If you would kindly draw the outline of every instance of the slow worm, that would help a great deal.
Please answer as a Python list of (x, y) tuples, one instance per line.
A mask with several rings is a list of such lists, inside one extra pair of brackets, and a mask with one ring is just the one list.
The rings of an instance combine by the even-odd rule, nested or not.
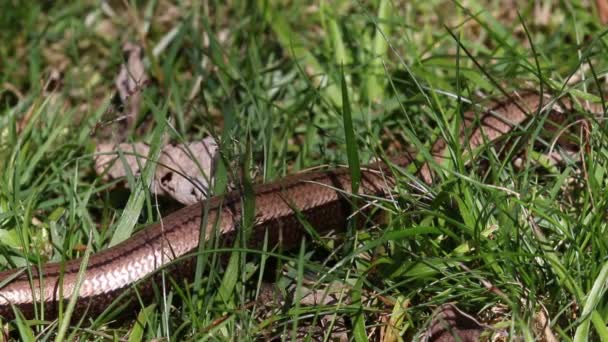
[[(233, 236), (241, 221), (241, 193), (231, 192), (179, 210), (163, 218), (161, 223), (149, 225), (122, 243), (91, 256), (78, 296), (75, 313), (97, 315), (124, 292), (136, 286), (143, 299), (153, 294), (152, 283), (158, 270), (171, 263), (166, 269), (176, 278), (192, 278), (194, 258), (182, 258), (197, 251), (202, 228), (207, 238), (219, 234), (220, 240)], [(351, 189), (350, 171), (344, 167), (332, 170), (292, 175), (274, 182), (255, 186), (255, 225), (249, 241), (252, 246), (257, 246), (267, 233), (271, 247), (280, 244), (284, 250), (297, 245), (306, 233), (300, 221), (302, 217), (320, 233), (343, 230), (352, 212), (350, 197)], [(30, 280), (27, 271), (14, 276), (19, 270), (10, 270), (0, 273), (0, 282), (15, 277), (0, 290), (0, 315), (9, 319), (14, 317), (13, 305), (29, 318), (33, 317), (35, 307), (44, 312), (44, 319), (50, 319), (57, 315), (59, 299), (63, 298), (65, 304), (73, 293), (81, 261), (76, 259), (61, 263), (50, 263), (42, 265), (40, 274), (36, 265), (31, 266), (33, 276)], [(515, 93), (483, 110), (474, 110), (464, 114), (464, 124), (459, 137), (461, 146), (466, 142), (474, 149), (509, 132), (537, 113), (541, 104), (549, 106), (541, 112), (549, 115), (550, 120), (557, 123), (564, 122), (572, 108), (571, 101), (567, 96), (551, 104), (548, 97), (542, 98), (533, 91), (520, 94)], [(406, 155), (391, 160), (390, 165), (380, 162), (363, 167), (359, 196), (387, 197), (396, 184), (392, 171), (408, 166), (414, 159)], [(439, 138), (433, 145), (430, 151), (436, 162), (440, 162), (447, 149), (445, 141)], [(417, 176), (427, 183), (432, 183), (431, 166), (427, 163), (420, 166)], [(597, 113), (601, 111), (596, 104), (584, 109)], [(205, 227), (201, 224), (205, 206), (208, 213)], [(178, 258), (187, 260), (176, 263), (171, 262)]]

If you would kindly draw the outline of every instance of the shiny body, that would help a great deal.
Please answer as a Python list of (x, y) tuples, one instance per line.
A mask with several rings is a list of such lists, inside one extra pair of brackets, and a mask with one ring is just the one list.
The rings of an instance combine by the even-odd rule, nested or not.
[[(163, 218), (160, 222), (146, 227), (122, 243), (91, 256), (79, 291), (76, 312), (97, 315), (135, 284), (144, 298), (152, 293), (151, 280), (163, 266), (175, 277), (192, 278), (195, 255), (201, 234), (207, 239), (218, 234), (220, 241), (234, 236), (242, 220), (241, 193), (233, 192), (179, 210)], [(345, 168), (293, 175), (275, 182), (254, 186), (255, 210), (255, 225), (249, 240), (251, 246), (259, 246), (267, 233), (270, 247), (279, 244), (285, 249), (298, 245), (306, 233), (300, 221), (302, 217), (320, 233), (344, 229), (352, 211), (352, 197), (350, 172)], [(66, 302), (73, 294), (81, 262), (81, 258), (62, 263), (43, 264), (39, 275), (36, 265), (31, 267), (33, 274), (31, 282), (27, 272), (22, 272), (0, 290), (0, 315), (6, 318), (14, 317), (11, 304), (15, 305), (28, 317), (33, 317), (35, 305), (40, 308), (43, 303), (44, 318), (48, 319), (57, 316), (59, 298)], [(472, 150), (482, 144), (496, 139), (537, 113), (541, 99), (536, 93), (527, 93), (520, 96), (512, 95), (506, 100), (494, 103), (489, 109), (465, 113), (465, 126), (479, 122), (467, 138), (461, 130), (461, 145), (467, 140)], [(408, 155), (391, 160), (390, 165), (380, 162), (362, 168), (362, 178), (359, 190), (360, 196), (383, 197), (389, 196), (395, 185), (393, 170), (409, 165), (413, 161)], [(562, 99), (559, 106), (552, 106), (550, 112), (554, 121), (561, 122), (571, 106), (569, 99)], [(438, 163), (446, 153), (446, 143), (441, 139), (434, 143), (431, 152)], [(419, 168), (418, 176), (427, 183), (432, 183), (431, 167), (426, 163)], [(0, 282), (15, 275), (16, 269), (0, 273)], [(206, 225), (201, 224), (206, 211)], [(599, 110), (596, 106), (591, 111)]]

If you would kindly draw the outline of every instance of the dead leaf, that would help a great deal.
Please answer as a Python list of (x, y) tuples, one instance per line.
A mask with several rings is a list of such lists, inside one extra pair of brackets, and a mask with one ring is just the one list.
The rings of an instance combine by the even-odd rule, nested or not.
[(551, 329), (551, 325), (545, 308), (541, 309), (535, 316), (535, 322), (534, 326), (538, 336), (542, 336), (544, 341), (549, 342), (557, 342), (558, 340), (554, 333), (553, 333)]
[(421, 335), (421, 341), (426, 342), (434, 341), (441, 342), (450, 342), (454, 341), (471, 342), (479, 341), (482, 333), (486, 330), (492, 327), (479, 323), (476, 319), (459, 309), (455, 305), (447, 303), (441, 306), (434, 312), (432, 320), (427, 330)]
[(146, 73), (143, 61), (143, 49), (138, 45), (128, 42), (123, 45), (123, 52), (126, 57), (126, 63), (123, 63), (115, 83), (122, 103), (125, 107), (126, 121), (126, 128), (132, 127), (139, 112), (141, 104), (141, 90), (150, 81)]
[[(302, 306), (325, 307), (347, 305), (351, 303), (349, 296), (349, 290), (350, 286), (337, 282), (326, 286), (310, 288), (305, 285), (298, 287), (294, 285), (285, 290), (287, 294), (283, 295), (277, 284), (270, 284), (264, 285), (260, 289), (256, 304), (260, 306), (257, 312), (257, 317), (260, 321), (268, 319), (276, 314), (276, 310), (289, 306), (296, 297), (296, 291), (299, 291), (299, 302)], [(295, 340), (326, 341), (348, 341), (348, 331), (345, 316), (333, 314), (322, 314), (312, 319), (302, 318), (298, 323)], [(273, 341), (280, 340), (280, 335), (272, 335), (276, 332), (270, 328), (267, 332), (262, 332), (265, 336), (265, 340)]]
[(552, 13), (552, 4), (549, 2), (540, 3), (542, 2), (536, 2), (534, 8), (534, 21), (536, 25), (543, 26), (547, 26), (550, 21)]
[(263, 306), (274, 306), (278, 307), (284, 304), (285, 299), (282, 293), (276, 283), (262, 282), (258, 292), (258, 295), (256, 299), (256, 303)]
[[(217, 155), (218, 147), (213, 138), (209, 137), (200, 142), (194, 142), (187, 145), (168, 145), (163, 148), (159, 159), (154, 181), (150, 190), (157, 195), (166, 195), (185, 205), (194, 204), (209, 197), (210, 183)], [(145, 164), (149, 149), (148, 145), (142, 142), (133, 144), (126, 143), (120, 144), (99, 144), (96, 149), (95, 166), (96, 173), (103, 176), (104, 180), (111, 180), (123, 178), (129, 174), (140, 175), (140, 168)], [(123, 159), (119, 158), (119, 152), (123, 154)]]
[[(119, 179), (125, 177), (129, 174), (135, 175), (139, 175), (141, 166), (145, 165), (146, 159), (149, 152), (149, 146), (142, 142), (131, 144), (127, 143), (119, 144), (99, 144), (96, 149), (95, 164), (95, 170), (98, 175), (102, 175), (104, 180), (110, 180)], [(119, 158), (119, 151), (123, 153), (124, 159)]]
[(92, 30), (97, 36), (108, 42), (113, 42), (120, 37), (120, 33), (119, 29), (116, 25), (116, 21), (110, 19), (108, 15), (100, 12), (94, 11), (87, 15), (84, 21), (85, 26)]
[(347, 304), (351, 303), (350, 291), (348, 287), (338, 283), (332, 283), (331, 285), (325, 288), (318, 288), (310, 289), (306, 287), (300, 287), (300, 304), (304, 306), (317, 306), (321, 305), (325, 306), (330, 305), (337, 305), (338, 303)]
[(207, 137), (201, 142), (197, 142), (191, 143), (186, 146), (182, 145), (169, 145), (164, 148), (159, 159), (159, 166), (156, 171), (156, 181), (159, 186), (165, 193), (181, 203), (187, 205), (196, 203), (204, 199), (208, 198), (210, 192), (211, 180), (214, 170), (217, 157), (218, 145), (212, 137)]
[(381, 323), (380, 341), (385, 342), (401, 341), (401, 330), (403, 327), (409, 316), (407, 310), (411, 301), (405, 297), (399, 296), (396, 300), (393, 306), (392, 312), (380, 316)]
[(61, 90), (63, 83), (63, 77), (60, 71), (56, 68), (52, 68), (49, 73), (49, 75), (43, 87), (43, 96), (50, 96), (54, 92)]

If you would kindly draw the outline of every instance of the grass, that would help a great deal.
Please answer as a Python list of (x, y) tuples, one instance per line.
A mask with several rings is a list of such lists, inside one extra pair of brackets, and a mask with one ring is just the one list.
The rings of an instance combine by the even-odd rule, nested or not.
[[(355, 2), (283, 3), (277, 1), (237, 2), (108, 1), (113, 12), (93, 1), (18, 4), (9, 0), (1, 5), (0, 87), (0, 263), (7, 268), (84, 256), (87, 243), (96, 252), (157, 218), (154, 198), (144, 190), (118, 199), (107, 183), (93, 173), (94, 127), (117, 117), (109, 108), (122, 56), (120, 43), (130, 40), (145, 46), (148, 74), (155, 80), (145, 91), (141, 122), (156, 121), (156, 131), (129, 135), (129, 140), (159, 143), (161, 132), (174, 141), (193, 141), (210, 134), (221, 138), (222, 157), (231, 164), (219, 170), (215, 191), (223, 192), (229, 180), (239, 180), (241, 171), (259, 183), (321, 165), (363, 163), (415, 149), (421, 161), (429, 157), (429, 145), (439, 136), (449, 141), (451, 162), (441, 166), (439, 180), (423, 195), (410, 191), (416, 168), (401, 176), (395, 200), (377, 203), (390, 216), (386, 224), (348, 233), (343, 246), (330, 241), (303, 244), (299, 250), (282, 252), (273, 263), (269, 253), (236, 247), (229, 262), (221, 262), (216, 248), (201, 248), (197, 282), (191, 287), (175, 284), (167, 274), (154, 303), (145, 302), (129, 321), (89, 320), (74, 324), (16, 320), (5, 326), (14, 339), (55, 339), (58, 334), (75, 339), (167, 339), (250, 340), (284, 336), (289, 340), (320, 325), (347, 328), (351, 339), (409, 340), (425, 329), (436, 306), (450, 302), (484, 322), (529, 339), (547, 337), (537, 324), (544, 315), (558, 340), (608, 340), (606, 290), (608, 247), (606, 236), (606, 131), (604, 121), (588, 117), (589, 135), (574, 134), (584, 148), (583, 161), (545, 168), (532, 151), (519, 170), (509, 160), (524, 146), (544, 153), (542, 117), (512, 134), (502, 150), (486, 145), (476, 158), (487, 166), (470, 163), (457, 139), (461, 112), (474, 108), (465, 101), (531, 87), (556, 94), (571, 93), (582, 99), (597, 99), (604, 90), (606, 40), (594, 8), (571, 2), (547, 2), (550, 15), (542, 15), (532, 3), (506, 9), (499, 1)], [(277, 273), (276, 285), (289, 301), (282, 307), (265, 307), (252, 300), (263, 293), (266, 273)], [(323, 292), (337, 286), (346, 296), (323, 305), (306, 306), (301, 301), (305, 292), (292, 290), (303, 285)], [(53, 68), (63, 73), (63, 88), (51, 97), (43, 94), (43, 86)], [(316, 335), (330, 339), (329, 329), (320, 329)], [(137, 188), (137, 178), (131, 178), (131, 189)]]

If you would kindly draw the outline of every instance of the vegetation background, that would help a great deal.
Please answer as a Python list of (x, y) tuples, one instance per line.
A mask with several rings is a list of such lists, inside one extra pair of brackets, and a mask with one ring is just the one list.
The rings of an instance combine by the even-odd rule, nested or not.
[[(581, 0), (565, 1), (285, 1), (9, 1), (0, 3), (0, 262), (5, 268), (80, 257), (89, 242), (94, 252), (105, 248), (113, 237), (159, 219), (153, 195), (136, 208), (123, 206), (130, 193), (116, 194), (116, 182), (108, 183), (94, 172), (95, 145), (117, 138), (122, 110), (117, 99), (115, 80), (125, 57), (121, 49), (127, 41), (143, 46), (143, 60), (151, 81), (140, 89), (143, 101), (134, 126), (126, 133), (127, 141), (145, 141), (154, 146), (157, 126), (174, 142), (196, 141), (211, 134), (221, 140), (222, 158), (240, 167), (220, 169), (219, 180), (240, 179), (242, 169), (259, 183), (321, 165), (347, 164), (347, 154), (356, 151), (362, 163), (409, 150), (426, 150), (437, 137), (444, 137), (457, 152), (457, 126), (450, 123), (480, 99), (527, 88), (594, 101), (602, 99), (608, 65), (605, 32), (595, 3)], [(217, 249), (209, 249), (198, 261), (206, 264), (206, 273), (196, 288), (179, 283), (142, 306), (129, 320), (118, 320), (111, 314), (70, 324), (69, 319), (52, 322), (15, 320), (2, 325), (5, 335), (16, 339), (149, 340), (246, 340), (291, 338), (376, 340), (391, 341), (419, 338), (429, 326), (436, 308), (449, 302), (494, 328), (492, 335), (550, 340), (608, 339), (608, 310), (605, 293), (608, 270), (608, 244), (606, 228), (606, 129), (603, 120), (587, 116), (587, 134), (575, 133), (584, 149), (582, 160), (557, 167), (543, 163), (542, 155), (531, 152), (522, 169), (514, 167), (500, 152), (488, 147), (482, 156), (487, 168), (465, 167), (467, 160), (455, 153), (436, 184), (422, 196), (408, 190), (411, 178), (404, 175), (398, 201), (385, 201), (380, 210), (390, 213), (389, 223), (358, 232), (342, 246), (333, 241), (312, 242), (272, 263), (259, 251), (247, 251), (250, 258), (228, 265), (212, 261)], [(275, 294), (291, 300), (266, 307), (257, 300), (264, 291), (265, 269), (275, 269)], [(536, 140), (541, 125), (534, 122), (513, 136), (527, 142)], [(330, 294), (334, 300), (308, 306), (303, 299), (309, 292)], [(124, 212), (138, 218), (136, 225), (118, 220)], [(354, 128), (345, 130), (344, 115), (352, 118)], [(128, 178), (131, 189), (138, 187), (136, 177)], [(171, 117), (172, 126), (157, 125)], [(355, 137), (356, 144), (345, 144), (349, 136)]]

